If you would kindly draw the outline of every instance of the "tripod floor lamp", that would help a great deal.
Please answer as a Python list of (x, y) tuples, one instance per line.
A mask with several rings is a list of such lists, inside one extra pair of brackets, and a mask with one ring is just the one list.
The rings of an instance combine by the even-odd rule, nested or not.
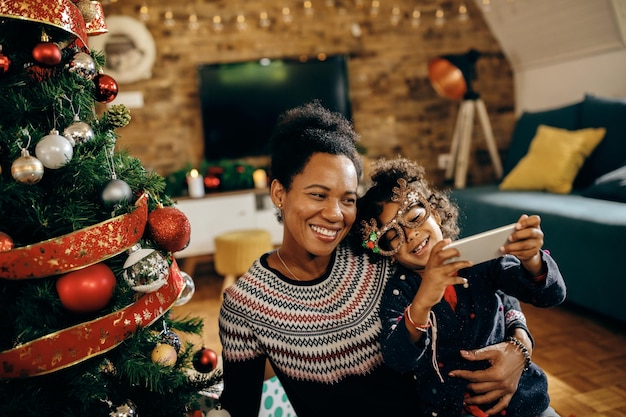
[(454, 176), (454, 188), (465, 188), (470, 152), (470, 148), (474, 124), (474, 116), (478, 116), (496, 174), (499, 179), (502, 175), (502, 167), (496, 144), (485, 105), (478, 93), (472, 89), (472, 82), (475, 77), (475, 63), (481, 53), (473, 49), (464, 54), (458, 55), (444, 55), (431, 60), (428, 65), (429, 79), (436, 92), (443, 97), (456, 100), (462, 100), (460, 106), (453, 135), (450, 153), (450, 159), (446, 167), (445, 178), (449, 181)]

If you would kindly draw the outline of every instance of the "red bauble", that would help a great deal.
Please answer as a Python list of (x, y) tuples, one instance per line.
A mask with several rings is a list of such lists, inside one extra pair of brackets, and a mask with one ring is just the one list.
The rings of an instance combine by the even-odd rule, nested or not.
[(44, 82), (52, 76), (54, 72), (54, 68), (44, 67), (34, 63), (29, 63), (25, 65), (25, 70), (29, 75), (32, 80), (39, 82)]
[[(8, 72), (11, 62), (11, 60), (5, 55), (1, 53), (0, 54), (0, 75), (3, 75)], [(1, 52), (1, 48), (0, 46), (0, 50)]]
[(186, 248), (190, 241), (191, 227), (190, 223), (186, 215), (180, 210), (174, 207), (161, 207), (155, 209), (149, 214), (147, 224), (147, 230), (150, 236), (159, 247), (170, 252), (176, 252)]
[(11, 237), (7, 234), (3, 232), (0, 232), (0, 252), (3, 252), (12, 250), (14, 246), (14, 243)]
[(119, 89), (117, 82), (110, 76), (105, 74), (99, 74), (94, 77), (94, 81), (96, 88), (96, 100), (103, 103), (107, 103), (113, 101), (116, 97), (118, 93)]
[(86, 313), (98, 311), (103, 308), (109, 303), (116, 285), (116, 279), (114, 274), (110, 268), (101, 262), (90, 266), (64, 275), (59, 278), (56, 283), (56, 288), (61, 302), (66, 309), (78, 313)]
[(215, 369), (218, 363), (218, 356), (214, 350), (204, 347), (194, 354), (192, 361), (193, 368), (202, 373), (206, 373), (210, 372)]
[(49, 66), (53, 66), (57, 65), (61, 62), (62, 58), (61, 50), (57, 44), (52, 42), (42, 42), (34, 47), (32, 54), (33, 58), (38, 62)]

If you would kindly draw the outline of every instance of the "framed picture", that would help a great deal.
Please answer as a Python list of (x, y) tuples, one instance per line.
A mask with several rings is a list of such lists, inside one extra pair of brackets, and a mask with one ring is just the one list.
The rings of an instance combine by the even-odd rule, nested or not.
[(156, 47), (154, 39), (148, 29), (141, 21), (129, 16), (112, 15), (106, 18), (108, 33), (89, 38), (89, 47), (94, 50), (103, 52), (106, 57), (104, 72), (112, 77), (119, 83), (128, 83), (151, 78), (153, 65), (156, 57)]

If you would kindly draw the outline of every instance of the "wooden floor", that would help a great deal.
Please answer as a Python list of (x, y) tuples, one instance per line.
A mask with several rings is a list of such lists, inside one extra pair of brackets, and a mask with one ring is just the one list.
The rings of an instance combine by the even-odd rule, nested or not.
[[(551, 403), (561, 417), (626, 417), (626, 324), (603, 319), (576, 308), (567, 305), (551, 309), (541, 309), (524, 305), (524, 310), (536, 343), (532, 359), (548, 374)], [(221, 350), (218, 334), (217, 319), (219, 311), (222, 278), (215, 273), (209, 258), (179, 260), (180, 267), (194, 279), (196, 289), (191, 301), (173, 309), (175, 316), (193, 315), (203, 317), (205, 325), (203, 337), (196, 337), (193, 341), (211, 348), (220, 354)]]

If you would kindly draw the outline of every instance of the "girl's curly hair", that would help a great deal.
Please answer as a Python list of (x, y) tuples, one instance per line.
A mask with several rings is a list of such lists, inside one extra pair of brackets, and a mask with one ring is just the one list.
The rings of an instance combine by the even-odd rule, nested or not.
[(357, 200), (357, 217), (351, 231), (351, 238), (354, 246), (360, 246), (362, 239), (362, 221), (376, 220), (378, 227), (383, 226), (378, 219), (382, 211), (384, 203), (391, 202), (394, 187), (398, 185), (397, 180), (402, 177), (415, 188), (430, 204), (432, 210), (436, 210), (441, 220), (441, 230), (444, 238), (455, 239), (458, 235), (460, 230), (458, 224), (458, 207), (451, 201), (447, 192), (431, 187), (425, 176), (425, 170), (423, 166), (416, 162), (408, 159), (399, 157), (394, 159), (379, 159), (372, 164), (371, 180), (372, 184), (363, 196)]

